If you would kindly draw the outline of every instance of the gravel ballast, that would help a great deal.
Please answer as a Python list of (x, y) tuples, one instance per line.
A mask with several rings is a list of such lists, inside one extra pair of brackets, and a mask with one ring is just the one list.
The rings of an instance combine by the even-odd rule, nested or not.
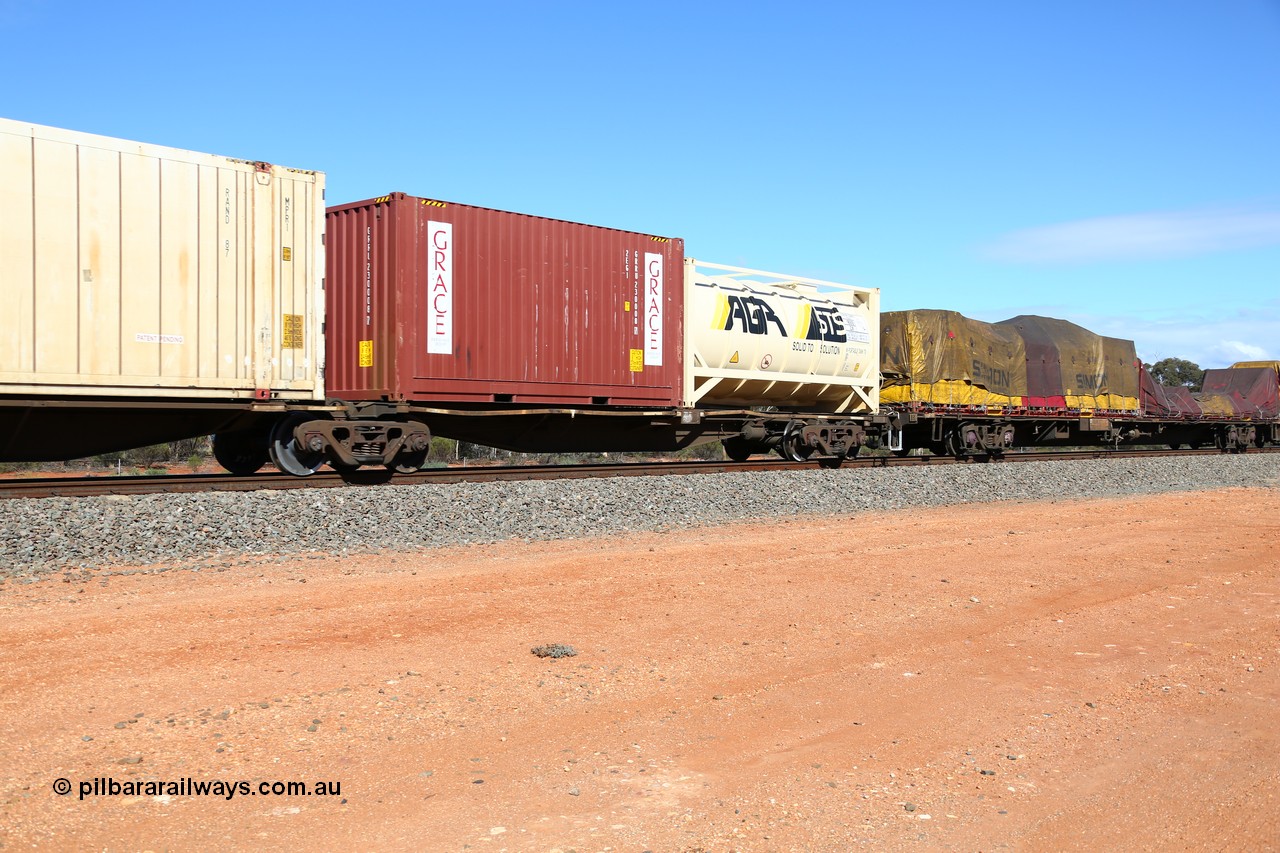
[(71, 569), (97, 569), (182, 564), (197, 568), (219, 561), (310, 553), (340, 554), (383, 549), (406, 550), (493, 542), (510, 539), (547, 540), (684, 528), (736, 521), (878, 513), (884, 526), (892, 524), (892, 513), (912, 508), (978, 502), (1089, 498), (1240, 487), (1280, 488), (1280, 454), (1101, 460), (648, 477), (438, 485), (351, 487), (333, 489), (120, 497), (11, 500), (0, 503), (0, 579), (32, 579)]

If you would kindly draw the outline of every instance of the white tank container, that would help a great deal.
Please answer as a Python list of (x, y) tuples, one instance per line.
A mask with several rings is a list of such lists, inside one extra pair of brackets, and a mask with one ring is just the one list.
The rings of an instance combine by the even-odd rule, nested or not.
[(879, 290), (702, 262), (685, 259), (686, 346), (685, 351), (685, 405), (704, 408), (776, 406), (790, 410), (805, 409), (834, 413), (875, 411), (878, 407), (879, 367)]
[(323, 174), (0, 119), (0, 337), (0, 394), (132, 396), (158, 398), (323, 400)]

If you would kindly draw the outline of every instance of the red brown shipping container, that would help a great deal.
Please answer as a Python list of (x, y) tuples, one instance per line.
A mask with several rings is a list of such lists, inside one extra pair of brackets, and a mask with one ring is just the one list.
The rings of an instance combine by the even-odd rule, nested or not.
[(406, 400), (440, 405), (517, 404), (677, 407), (682, 395), (683, 241), (397, 194), (330, 208), (327, 213), (327, 395), (342, 400)]

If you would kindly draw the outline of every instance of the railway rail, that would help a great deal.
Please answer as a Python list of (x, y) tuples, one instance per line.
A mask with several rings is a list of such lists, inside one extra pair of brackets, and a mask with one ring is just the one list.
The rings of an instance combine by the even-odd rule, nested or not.
[[(274, 472), (243, 476), (220, 474), (156, 475), (16, 478), (0, 481), (0, 499), (28, 499), (54, 497), (123, 496), (190, 492), (279, 490), (363, 485), (483, 482), (637, 476), (687, 475), (738, 472), (810, 470), (833, 466), (829, 462), (762, 459), (743, 462), (720, 461), (634, 462), (592, 464), (494, 466), (433, 468), (407, 474), (388, 471), (364, 470), (344, 475), (326, 469), (304, 479)], [(1224, 452), (1217, 449), (1114, 450), (1091, 448), (1074, 450), (1010, 452), (998, 457), (902, 456), (866, 456), (843, 460), (840, 468), (889, 467), (1018, 462), (1171, 457), (1219, 455)], [(1280, 453), (1280, 447), (1252, 448), (1247, 453)]]

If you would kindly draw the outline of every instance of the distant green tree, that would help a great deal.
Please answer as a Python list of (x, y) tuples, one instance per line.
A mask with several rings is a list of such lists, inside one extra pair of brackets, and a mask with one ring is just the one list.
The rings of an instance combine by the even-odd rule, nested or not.
[(457, 444), (455, 440), (445, 438), (433, 435), (428, 453), (428, 460), (434, 462), (447, 462), (452, 461), (456, 458)]
[(1147, 366), (1150, 373), (1161, 384), (1169, 386), (1181, 386), (1186, 387), (1193, 391), (1201, 390), (1205, 371), (1200, 368), (1196, 363), (1183, 359), (1175, 358), (1166, 358)]

